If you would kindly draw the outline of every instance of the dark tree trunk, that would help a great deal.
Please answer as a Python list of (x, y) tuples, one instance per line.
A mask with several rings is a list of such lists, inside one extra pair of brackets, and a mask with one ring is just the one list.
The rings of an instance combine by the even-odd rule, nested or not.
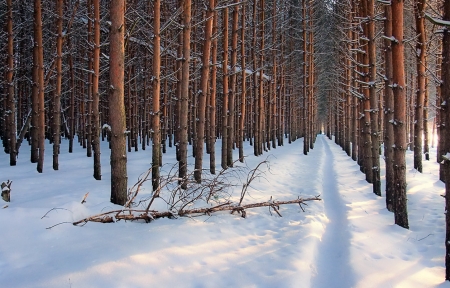
[[(445, 248), (446, 246), (445, 262), (446, 270), (445, 279), (450, 282), (450, 215), (449, 211), (450, 207), (450, 157), (448, 156), (450, 152), (450, 128), (446, 125), (441, 126), (440, 134), (443, 139), (440, 149), (442, 149), (442, 153), (438, 155), (443, 163), (442, 167), (445, 181), (445, 205), (446, 225), (446, 229)], [(448, 104), (450, 100), (450, 31), (445, 28), (442, 43), (442, 87), (441, 85), (442, 102), (447, 104), (442, 106), (442, 108), (440, 116), (443, 123), (450, 123), (450, 112)], [(444, 8), (443, 6), (444, 13), (443, 20), (448, 21), (450, 20), (450, 1), (444, 1)]]
[(6, 31), (8, 35), (7, 52), (7, 58), (5, 78), (5, 89), (7, 94), (6, 105), (7, 111), (5, 125), (6, 123), (5, 132), (7, 141), (7, 148), (10, 158), (10, 165), (15, 167), (17, 158), (16, 131), (17, 130), (16, 123), (15, 93), (15, 87), (13, 78), (14, 74), (14, 46), (13, 23), (13, 9), (12, 0), (7, 0)]
[(426, 89), (426, 60), (427, 40), (425, 26), (424, 10), (426, 2), (426, 0), (415, 0), (415, 11), (416, 33), (417, 40), (416, 47), (417, 55), (416, 53), (417, 81), (416, 98), (414, 118), (414, 168), (418, 171), (422, 173), (422, 146), (424, 122), (424, 105)]
[(385, 15), (384, 28), (386, 39), (384, 40), (385, 48), (384, 46), (385, 52), (384, 58), (385, 62), (385, 79), (384, 98), (385, 96), (384, 105), (384, 125), (385, 129), (384, 138), (384, 152), (386, 167), (386, 192), (386, 206), (389, 211), (393, 212), (394, 210), (393, 202), (394, 190), (394, 183), (393, 150), (392, 146), (394, 142), (394, 127), (393, 122), (394, 100), (392, 87), (393, 83), (392, 75), (393, 71), (392, 60), (392, 42), (389, 40), (392, 36), (392, 11), (390, 5), (385, 5)]

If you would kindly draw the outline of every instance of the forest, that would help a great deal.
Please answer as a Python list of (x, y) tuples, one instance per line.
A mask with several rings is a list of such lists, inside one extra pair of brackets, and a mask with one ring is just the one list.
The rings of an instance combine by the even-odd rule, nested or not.
[[(95, 180), (102, 180), (102, 170), (111, 170), (110, 201), (114, 204), (129, 206), (131, 184), (127, 171), (132, 162), (127, 161), (127, 152), (151, 149), (150, 170), (153, 198), (158, 197), (167, 180), (161, 171), (169, 158), (168, 151), (175, 151), (176, 179), (181, 191), (193, 183), (210, 187), (212, 175), (220, 175), (245, 160), (249, 153), (260, 157), (262, 164), (269, 151), (302, 139), (304, 156), (315, 148), (317, 135), (324, 134), (335, 141), (360, 168), (375, 195), (385, 196), (385, 208), (394, 214), (394, 223), (406, 229), (410, 227), (408, 216), (406, 151), (411, 150), (414, 156), (413, 166), (419, 174), (425, 171), (423, 161), (439, 162), (439, 180), (445, 183), (445, 207), (450, 207), (450, 131), (445, 127), (450, 121), (450, 1), (434, 0), (288, 0), (166, 0), (141, 1), (137, 0), (88, 0), (24, 1), (0, 0), (0, 57), (3, 64), (0, 68), (0, 137), (11, 166), (16, 166), (19, 155), (36, 164), (37, 173), (60, 169), (61, 141), (67, 141), (69, 154), (79, 145), (92, 160), (92, 175)], [(446, 215), (446, 233), (445, 246), (446, 280), (450, 280), (450, 215)], [(52, 149), (52, 166), (44, 166), (45, 149)], [(110, 167), (101, 166), (101, 153), (110, 155)], [(437, 147), (436, 157), (430, 160), (430, 146)], [(385, 165), (385, 186), (380, 174), (381, 165)], [(105, 140), (110, 151), (100, 151)], [(188, 157), (193, 157), (194, 165), (188, 165)], [(252, 151), (243, 151), (248, 143)]]

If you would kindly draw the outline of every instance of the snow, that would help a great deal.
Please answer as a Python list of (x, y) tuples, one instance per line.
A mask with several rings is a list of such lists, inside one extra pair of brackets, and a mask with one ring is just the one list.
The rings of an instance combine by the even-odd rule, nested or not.
[(448, 152), (444, 155), (442, 155), (442, 158), (446, 160), (450, 160), (450, 152)]
[(102, 129), (106, 129), (110, 131), (111, 131), (111, 126), (110, 125), (105, 123), (104, 125), (103, 123)]
[[(149, 223), (121, 221), (113, 224), (89, 223), (79, 228), (68, 223), (48, 228), (63, 222), (72, 222), (91, 215), (119, 208), (109, 202), (110, 177), (108, 144), (102, 141), (102, 181), (95, 181), (92, 176), (92, 158), (86, 158), (84, 150), (77, 145), (69, 155), (67, 141), (62, 142), (59, 171), (51, 170), (51, 149), (46, 149), (44, 173), (37, 173), (35, 164), (28, 163), (27, 150), (23, 147), (16, 167), (9, 167), (9, 155), (0, 154), (0, 181), (12, 180), (10, 206), (0, 210), (0, 230), (3, 238), (0, 247), (0, 287), (283, 287), (450, 287), (444, 280), (444, 242), (445, 238), (443, 184), (438, 179), (438, 164), (433, 161), (424, 161), (424, 174), (412, 169), (412, 152), (407, 150), (408, 203), (410, 230), (406, 230), (394, 224), (393, 214), (386, 210), (384, 197), (375, 196), (355, 162), (350, 159), (341, 148), (321, 134), (308, 156), (303, 155), (303, 143), (301, 139), (283, 147), (279, 147), (260, 157), (248, 156), (245, 166), (252, 169), (269, 155), (270, 171), (266, 169), (264, 176), (252, 183), (244, 202), (291, 200), (320, 194), (323, 200), (308, 202), (304, 212), (296, 205), (280, 206), (281, 218), (266, 208), (248, 209), (246, 219), (225, 212), (192, 218), (159, 219)], [(129, 188), (150, 167), (151, 149), (128, 153)], [(137, 201), (150, 195), (152, 181), (147, 181), (141, 188)], [(163, 159), (164, 163), (175, 163), (175, 148), (169, 148)], [(382, 182), (384, 188), (384, 162), (380, 161)], [(242, 185), (238, 185), (233, 192), (238, 198)], [(245, 151), (251, 155), (252, 148), (246, 142)], [(430, 159), (435, 159), (436, 149), (432, 149)], [(86, 203), (81, 204), (82, 197), (88, 192)], [(238, 159), (238, 148), (234, 157)], [(189, 165), (194, 162), (190, 156)]]

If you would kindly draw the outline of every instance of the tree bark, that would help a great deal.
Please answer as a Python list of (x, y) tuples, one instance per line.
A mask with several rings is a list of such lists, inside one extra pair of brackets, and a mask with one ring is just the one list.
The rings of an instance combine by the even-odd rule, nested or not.
[(99, 92), (100, 61), (100, 0), (92, 0), (94, 8), (94, 26), (93, 59), (92, 89), (92, 146), (94, 154), (94, 179), (101, 180), (101, 170), (100, 147), (100, 126), (99, 103), (100, 99)]
[(37, 130), (36, 136), (38, 140), (37, 143), (38, 154), (37, 163), (37, 170), (39, 174), (43, 172), (44, 159), (45, 145), (45, 119), (44, 78), (43, 44), (42, 25), (42, 17), (41, 0), (35, 0), (34, 5), (34, 18), (35, 22), (34, 31), (36, 50), (35, 53), (37, 69), (36, 73), (37, 73), (36, 77), (37, 83), (36, 82), (37, 94), (37, 120), (36, 124)]
[(191, 24), (191, 0), (182, 0), (182, 6), (183, 10), (182, 19), (183, 33), (182, 31), (183, 39), (182, 51), (183, 57), (181, 71), (182, 74), (181, 79), (181, 87), (179, 119), (180, 132), (179, 139), (179, 153), (180, 157), (179, 164), (179, 176), (183, 188), (186, 188), (187, 166), (188, 123), (188, 115), (189, 109), (188, 105), (189, 95), (189, 78), (190, 48)]
[(57, 20), (56, 23), (57, 34), (56, 49), (56, 59), (55, 63), (56, 73), (56, 79), (54, 96), (53, 103), (53, 128), (52, 126), (53, 134), (53, 169), (58, 171), (59, 167), (58, 158), (59, 158), (60, 140), (60, 129), (61, 125), (60, 121), (61, 115), (61, 95), (62, 73), (62, 51), (63, 37), (62, 33), (63, 25), (63, 12), (64, 0), (57, 0), (56, 5)]
[(422, 164), (422, 146), (424, 122), (424, 107), (426, 84), (426, 60), (427, 40), (425, 26), (424, 9), (426, 4), (426, 0), (415, 0), (415, 21), (417, 42), (416, 45), (416, 57), (417, 81), (416, 98), (414, 118), (414, 168), (421, 173), (423, 169)]
[(228, 134), (229, 129), (228, 128), (229, 102), (228, 104), (229, 96), (229, 88), (228, 77), (229, 79), (228, 70), (228, 47), (229, 43), (228, 38), (228, 8), (223, 8), (223, 28), (223, 43), (222, 60), (223, 82), (222, 81), (223, 89), (222, 112), (222, 144), (221, 165), (222, 169), (226, 169), (228, 167), (227, 162), (228, 150), (227, 148), (229, 135)]
[(395, 224), (408, 229), (409, 229), (407, 207), (406, 184), (406, 169), (405, 152), (407, 148), (406, 131), (406, 113), (407, 113), (405, 89), (404, 62), (403, 24), (404, 0), (392, 1), (392, 33), (394, 40), (392, 43), (393, 89), (394, 103), (394, 151), (393, 155), (394, 175), (394, 204)]
[[(239, 116), (239, 138), (238, 142), (239, 148), (239, 161), (243, 163), (244, 161), (244, 147), (243, 149), (244, 137), (245, 122), (246, 114), (246, 96), (247, 98), (246, 91), (246, 67), (245, 44), (245, 33), (246, 29), (241, 28), (241, 76), (242, 80), (241, 87), (241, 110)], [(242, 8), (241, 17), (241, 24), (243, 28), (246, 25), (245, 16), (245, 3)]]
[(15, 166), (17, 159), (17, 148), (16, 141), (17, 137), (15, 98), (14, 71), (14, 46), (13, 23), (13, 7), (12, 0), (7, 0), (6, 30), (8, 38), (7, 49), (7, 58), (5, 78), (6, 85), (5, 89), (7, 94), (6, 105), (7, 110), (6, 114), (5, 129), (7, 141), (7, 147), (10, 158), (10, 166)]
[(379, 98), (376, 89), (377, 72), (376, 65), (376, 54), (375, 31), (375, 12), (374, 14), (375, 5), (374, 0), (367, 0), (367, 10), (370, 21), (368, 24), (368, 35), (369, 43), (368, 41), (369, 61), (369, 85), (370, 111), (371, 131), (372, 157), (372, 165), (371, 170), (367, 173), (372, 173), (373, 189), (373, 193), (381, 197), (380, 163), (379, 155), (380, 147), (380, 143), (379, 139), (380, 133), (378, 125), (379, 119), (378, 106)]
[(110, 11), (111, 22), (110, 35), (110, 87), (109, 108), (111, 131), (111, 202), (115, 204), (124, 205), (127, 199), (127, 163), (126, 140), (126, 126), (124, 96), (124, 71), (125, 49), (124, 45), (125, 25), (125, 0), (111, 0)]
[(194, 177), (197, 182), (201, 183), (203, 155), (203, 150), (205, 139), (205, 130), (206, 108), (206, 103), (208, 92), (208, 85), (210, 69), (211, 40), (212, 34), (212, 28), (214, 13), (215, 0), (209, 0), (209, 7), (207, 8), (205, 25), (204, 30), (204, 38), (202, 58), (202, 65), (200, 85), (200, 89), (198, 97), (198, 113), (197, 138), (195, 165)]
[(384, 31), (386, 38), (384, 41), (385, 47), (384, 45), (385, 53), (384, 57), (385, 62), (384, 67), (385, 65), (384, 110), (384, 126), (385, 130), (384, 137), (385, 174), (386, 180), (386, 188), (385, 192), (386, 196), (386, 206), (389, 211), (393, 212), (394, 210), (393, 202), (394, 192), (394, 178), (393, 155), (394, 131), (393, 120), (394, 105), (393, 88), (393, 81), (392, 77), (393, 73), (392, 50), (392, 43), (390, 39), (392, 36), (392, 14), (391, 5), (385, 5), (385, 12)]
[[(441, 146), (442, 152), (438, 150), (440, 160), (444, 162), (441, 167), (445, 181), (445, 204), (446, 226), (446, 230), (445, 245), (446, 249), (445, 260), (445, 268), (446, 266), (445, 279), (450, 282), (450, 215), (449, 211), (450, 207), (450, 153), (450, 128), (446, 125), (442, 125), (441, 128), (440, 135), (442, 138)], [(450, 123), (450, 112), (448, 104), (450, 100), (450, 30), (444, 29), (442, 44), (442, 84), (441, 88), (442, 102), (447, 104), (441, 106), (442, 110), (440, 111), (441, 123)], [(450, 1), (444, 1), (443, 11), (444, 13), (443, 20), (448, 21), (450, 20)]]
[[(235, 143), (235, 116), (235, 102), (237, 86), (237, 56), (238, 34), (239, 6), (237, 5), (233, 7), (232, 18), (232, 29), (231, 34), (232, 38), (231, 49), (231, 61), (230, 65), (231, 69), (230, 86), (228, 104), (228, 109), (229, 111), (227, 125), (228, 123), (227, 156), (227, 166), (232, 168), (233, 164), (233, 147)], [(234, 0), (234, 4), (238, 4), (240, 0)]]
[[(207, 140), (210, 141), (210, 173), (215, 175), (215, 155), (216, 127), (216, 99), (217, 83), (216, 79), (217, 71), (217, 64), (216, 66), (217, 58), (217, 43), (218, 41), (216, 36), (218, 28), (217, 26), (218, 18), (218, 14), (215, 9), (213, 13), (212, 34), (213, 37), (211, 45), (211, 61), (213, 64), (211, 71), (211, 79), (210, 101), (210, 105), (209, 109), (210, 113), (209, 118), (210, 116), (210, 139)], [(215, 0), (214, 5), (218, 2)]]
[(152, 108), (153, 110), (152, 117), (152, 183), (153, 191), (157, 191), (159, 187), (160, 177), (160, 164), (161, 152), (161, 141), (160, 104), (161, 82), (160, 76), (161, 64), (161, 55), (160, 17), (161, 4), (160, 0), (155, 0), (153, 10), (154, 8), (153, 30), (154, 37), (153, 40), (153, 68), (152, 83), (153, 90), (152, 97)]

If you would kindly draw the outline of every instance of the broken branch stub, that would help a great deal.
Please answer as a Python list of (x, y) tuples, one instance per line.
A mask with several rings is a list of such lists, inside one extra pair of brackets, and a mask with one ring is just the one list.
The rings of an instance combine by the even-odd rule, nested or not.
[(10, 202), (10, 198), (11, 188), (12, 181), (8, 180), (6, 182), (2, 182), (1, 187), (1, 195), (3, 200), (7, 202)]

